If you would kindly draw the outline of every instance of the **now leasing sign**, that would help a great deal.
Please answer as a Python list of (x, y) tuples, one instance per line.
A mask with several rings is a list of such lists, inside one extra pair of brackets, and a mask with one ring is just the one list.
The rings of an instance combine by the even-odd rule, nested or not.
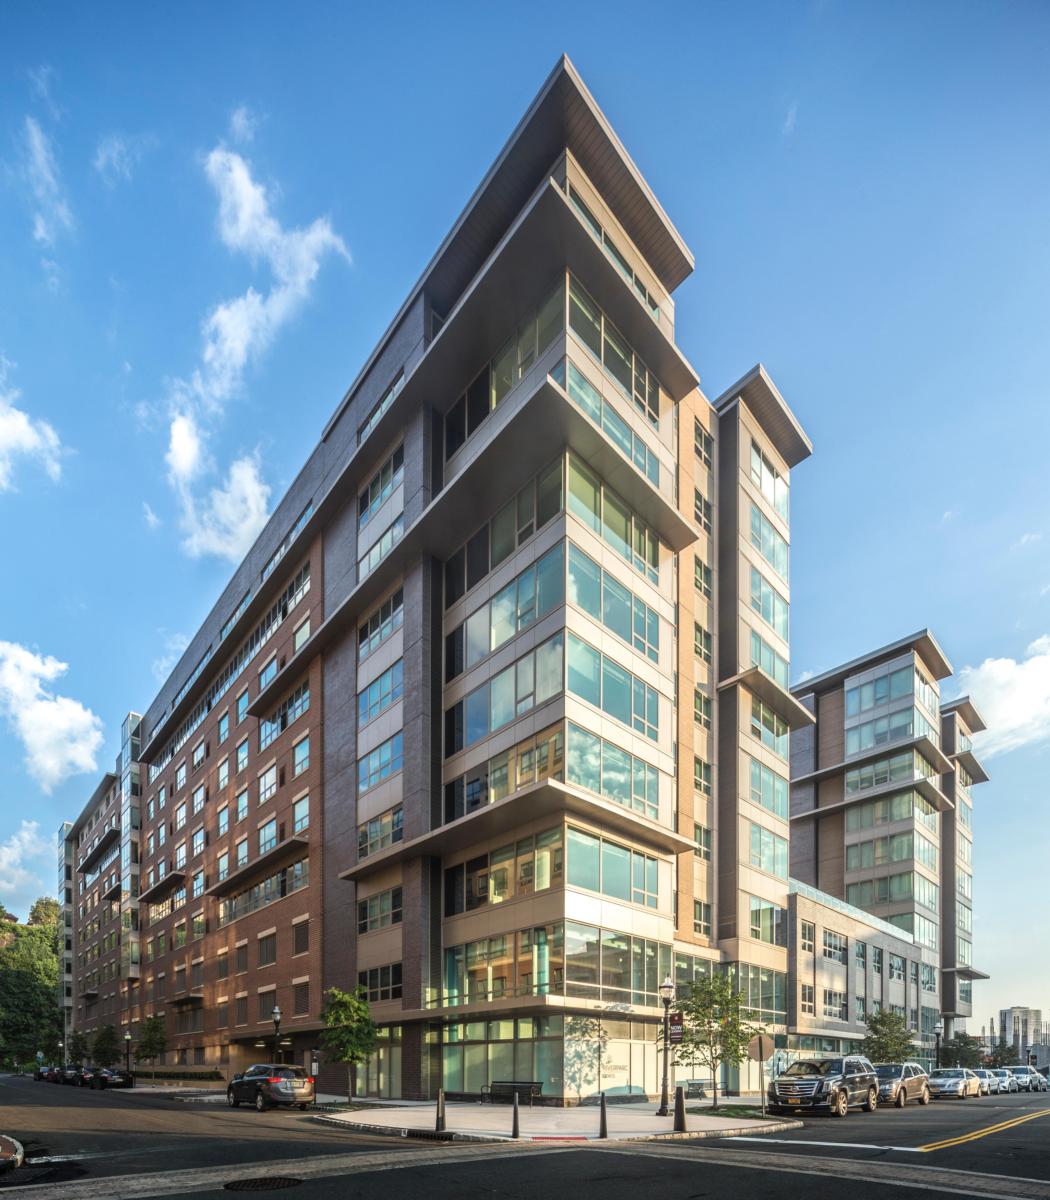
[(680, 1012), (674, 1012), (669, 1014), (669, 1044), (681, 1044), (683, 1040), (684, 1028), (683, 1014)]

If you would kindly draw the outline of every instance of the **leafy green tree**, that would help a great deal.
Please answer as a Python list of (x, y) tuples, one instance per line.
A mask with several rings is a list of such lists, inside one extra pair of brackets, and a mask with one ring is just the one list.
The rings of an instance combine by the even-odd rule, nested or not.
[(333, 987), (326, 991), (322, 1016), (325, 1026), (320, 1038), (322, 1048), (329, 1061), (343, 1063), (347, 1068), (347, 1086), (348, 1102), (353, 1098), (353, 1067), (364, 1060), (374, 1050), (377, 1040), (377, 1031), (363, 988), (359, 987), (349, 992)]
[(96, 1066), (109, 1067), (116, 1063), (120, 1054), (120, 1046), (115, 1027), (110, 1024), (99, 1027), (94, 1036), (91, 1047), (91, 1057)]
[(18, 925), (3, 921), (5, 939), (0, 940), (0, 1036), (6, 1057), (22, 1062), (31, 1060), (39, 1048), (51, 1057), (55, 1054), (62, 1027), (57, 995), (58, 962), (53, 931), (44, 926)]
[(89, 1041), (85, 1034), (79, 1030), (74, 1030), (69, 1036), (66, 1046), (66, 1055), (69, 1061), (75, 1064), (82, 1064), (86, 1062), (90, 1052)]
[(60, 907), (57, 900), (49, 896), (44, 896), (37, 899), (31, 907), (27, 923), (31, 926), (45, 926), (57, 928), (60, 921)]
[(763, 1031), (763, 1027), (752, 1023), (747, 1017), (742, 997), (730, 975), (724, 972), (715, 972), (709, 977), (702, 977), (689, 984), (686, 995), (677, 1001), (683, 1017), (683, 1039), (676, 1051), (676, 1062), (705, 1068), (711, 1072), (713, 1107), (718, 1108), (718, 1072), (721, 1065), (738, 1066), (746, 1056), (748, 1044), (752, 1037)]
[(907, 1060), (914, 1056), (912, 1036), (903, 1017), (887, 1008), (871, 1014), (867, 1021), (867, 1033), (860, 1046), (860, 1052), (866, 1056), (874, 1063), (892, 1063)]
[(973, 1069), (981, 1066), (984, 1059), (984, 1052), (980, 1040), (965, 1033), (959, 1033), (953, 1038), (942, 1042), (940, 1060), (942, 1065), (955, 1066)]
[(156, 1060), (165, 1054), (167, 1043), (166, 1031), (163, 1019), (155, 1014), (146, 1018), (140, 1026), (138, 1043), (136, 1049), (136, 1059), (149, 1062), (153, 1068), (154, 1079)]

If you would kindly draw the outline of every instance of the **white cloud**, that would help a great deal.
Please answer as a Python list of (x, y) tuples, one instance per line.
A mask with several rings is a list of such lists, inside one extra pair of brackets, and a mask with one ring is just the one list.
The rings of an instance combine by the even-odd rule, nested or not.
[(156, 139), (149, 134), (131, 135), (111, 133), (101, 137), (97, 145), (93, 165), (108, 187), (112, 187), (122, 181), (127, 182), (131, 180), (135, 168), (141, 160), (146, 151), (156, 145)]
[(162, 520), (153, 509), (149, 502), (143, 501), (143, 518), (148, 528), (152, 531), (160, 527)]
[(51, 95), (51, 82), (54, 76), (54, 69), (48, 65), (42, 65), (36, 68), (29, 69), (27, 73), (30, 85), (31, 94), (46, 107), (53, 120), (59, 120), (61, 116), (61, 110)]
[(44, 885), (40, 877), (25, 867), (25, 862), (35, 860), (42, 860), (52, 855), (53, 847), (41, 836), (38, 822), (23, 819), (18, 829), (0, 844), (0, 894), (7, 895)]
[(789, 106), (782, 125), (782, 136), (789, 137), (796, 131), (798, 112), (798, 105), (795, 101)]
[(801, 672), (796, 678), (792, 686), (796, 686), (814, 677), (815, 673), (813, 670), (808, 669)]
[(188, 646), (191, 639), (185, 634), (180, 632), (165, 635), (163, 654), (152, 662), (152, 673), (159, 683), (165, 682)]
[(1050, 583), (1046, 583), (1040, 590), (1040, 595), (1043, 596), (1050, 594)]
[(982, 752), (990, 756), (1031, 744), (1050, 740), (1050, 635), (1044, 635), (1029, 644), (1020, 660), (1009, 658), (988, 658), (976, 667), (965, 666), (959, 673), (958, 680), (963, 693), (971, 697), (989, 728), (978, 737)]
[(954, 519), (955, 515), (954, 510), (944, 510), (942, 515), (941, 522), (943, 524), (947, 523)]
[(247, 105), (240, 105), (231, 113), (230, 122), (230, 136), (235, 142), (248, 143), (254, 140), (255, 133), (259, 123), (259, 117)]
[(57, 481), (61, 474), (61, 445), (57, 433), (46, 420), (32, 418), (16, 405), (22, 393), (8, 384), (8, 373), (13, 365), (0, 353), (0, 492), (14, 488), (12, 479), (16, 458), (26, 458), (38, 462), (53, 481)]
[(1014, 545), (1013, 549), (1019, 549), (1039, 542), (1042, 538), (1041, 532), (1025, 532)]
[(217, 303), (202, 322), (201, 363), (188, 378), (174, 379), (169, 388), (169, 441), (166, 457), (169, 479), (178, 497), (184, 550), (192, 557), (216, 555), (237, 561), (248, 548), (266, 520), (270, 489), (263, 479), (257, 453), (239, 456), (231, 465), (224, 481), (201, 497), (202, 477), (216, 469), (207, 448), (211, 424), (220, 416), (226, 403), (241, 390), (246, 368), (263, 354), (281, 329), (305, 303), (324, 259), (332, 254), (350, 261), (346, 245), (323, 216), (304, 228), (285, 229), (271, 212), (267, 189), (252, 177), (250, 165), (241, 155), (220, 145), (207, 154), (203, 168), (218, 197), (218, 233), (226, 248), (267, 269), (272, 279), (267, 290), (249, 286), (242, 295)]
[(0, 712), (23, 745), (27, 770), (47, 794), (71, 775), (95, 770), (97, 754), (103, 742), (102, 723), (98, 716), (76, 700), (56, 694), (44, 687), (67, 672), (68, 665), (50, 656), (41, 656), (18, 644), (0, 641)]
[(73, 214), (66, 198), (50, 140), (34, 117), (26, 116), (24, 127), (24, 146), (23, 175), (33, 200), (33, 238), (42, 245), (51, 247), (61, 233), (71, 231), (74, 226)]

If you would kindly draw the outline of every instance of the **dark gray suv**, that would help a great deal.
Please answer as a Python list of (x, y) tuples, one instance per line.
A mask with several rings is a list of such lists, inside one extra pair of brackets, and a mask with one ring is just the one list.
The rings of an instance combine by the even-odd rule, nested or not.
[(879, 1081), (871, 1062), (864, 1056), (852, 1055), (822, 1059), (802, 1059), (793, 1063), (768, 1087), (768, 1107), (775, 1112), (824, 1111), (845, 1118), (850, 1107), (861, 1106), (868, 1112), (876, 1111), (878, 1103)]
[(301, 1067), (269, 1064), (258, 1064), (250, 1067), (243, 1073), (235, 1075), (228, 1084), (227, 1095), (228, 1106), (235, 1108), (242, 1102), (251, 1103), (260, 1112), (272, 1106), (282, 1105), (287, 1106), (297, 1105), (300, 1109), (305, 1109), (314, 1102), (315, 1096), (314, 1080)]

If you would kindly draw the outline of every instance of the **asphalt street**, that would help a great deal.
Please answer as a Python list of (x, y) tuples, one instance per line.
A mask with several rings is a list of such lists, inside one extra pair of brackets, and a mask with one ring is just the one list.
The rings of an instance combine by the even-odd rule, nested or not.
[(230, 1110), (213, 1104), (180, 1103), (157, 1095), (94, 1092), (0, 1076), (0, 1129), (23, 1141), (30, 1165), (0, 1180), (0, 1191), (25, 1192), (24, 1200), (121, 1200), (156, 1195), (228, 1198), (234, 1190), (281, 1190), (302, 1200), (344, 1200), (348, 1197), (439, 1200), (466, 1195), (583, 1200), (633, 1200), (655, 1192), (669, 1200), (843, 1195), (851, 1199), (929, 1197), (934, 1193), (1050, 1200), (1050, 1094), (1003, 1096), (850, 1114), (846, 1120), (823, 1117), (806, 1118), (804, 1128), (763, 1137), (638, 1143), (540, 1144), (440, 1144), (381, 1137), (361, 1137), (316, 1123), (297, 1111)]

